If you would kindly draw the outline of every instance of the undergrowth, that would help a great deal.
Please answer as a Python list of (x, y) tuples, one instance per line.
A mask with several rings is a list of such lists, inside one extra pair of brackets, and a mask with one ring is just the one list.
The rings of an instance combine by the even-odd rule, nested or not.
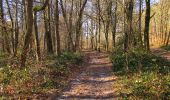
[(161, 48), (169, 51), (170, 49), (170, 45), (166, 45), (168, 46), (161, 46)]
[[(121, 97), (125, 99), (145, 99), (152, 100), (161, 99), (165, 100), (170, 99), (170, 62), (167, 60), (163, 58), (155, 56), (154, 54), (148, 53), (143, 50), (134, 50), (127, 53), (123, 52), (123, 50), (116, 50), (120, 52), (114, 52), (112, 56), (110, 58), (113, 63), (113, 70), (115, 73), (115, 74), (119, 76), (117, 83), (120, 86), (118, 91)], [(128, 66), (128, 70), (127, 68)]]
[[(81, 54), (77, 53), (63, 52), (60, 57), (56, 56), (52, 56), (52, 55), (45, 58), (46, 59), (40, 63), (42, 64), (35, 64), (35, 62), (36, 61), (28, 61), (27, 63), (27, 67), (21, 68), (16, 64), (20, 64), (19, 63), (17, 58), (13, 58), (10, 62), (3, 66), (0, 66), (0, 99), (14, 99), (12, 98), (18, 99), (33, 98), (39, 95), (48, 96), (49, 93), (50, 95), (50, 91), (52, 91), (56, 93), (60, 92), (66, 85), (67, 83), (67, 79), (71, 74), (74, 70), (73, 69), (77, 68), (79, 63), (80, 65), (82, 62), (82, 58)], [(30, 63), (33, 62), (34, 62), (34, 63)]]

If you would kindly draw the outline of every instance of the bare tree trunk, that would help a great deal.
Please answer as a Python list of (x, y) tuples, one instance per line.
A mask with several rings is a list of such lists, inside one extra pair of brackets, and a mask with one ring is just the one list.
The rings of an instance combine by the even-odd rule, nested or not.
[(170, 30), (168, 36), (166, 43), (166, 47), (167, 46), (169, 45), (170, 37)]
[(150, 17), (150, 0), (145, 0), (146, 4), (146, 11), (145, 20), (145, 24), (144, 37), (144, 41), (145, 49), (148, 51), (150, 51), (150, 47), (149, 38), (149, 31)]
[(37, 52), (38, 59), (40, 62), (41, 58), (40, 45), (39, 36), (37, 22), (37, 13), (38, 12), (34, 11), (34, 27), (36, 40), (36, 44)]
[(63, 4), (63, 0), (60, 0), (60, 4), (62, 11), (62, 13), (64, 20), (67, 30), (68, 34), (68, 44), (67, 42), (68, 51), (72, 51), (73, 46), (72, 33), (72, 22), (73, 18), (72, 20), (73, 12), (73, 0), (71, 1), (72, 5), (71, 3), (71, 9), (70, 13), (69, 20), (67, 18), (66, 9), (65, 9)]
[(93, 51), (94, 47), (94, 24), (92, 18), (91, 21), (91, 31), (90, 29), (91, 37), (91, 48)]
[(87, 2), (87, 0), (84, 0), (83, 4), (81, 8), (78, 16), (79, 16), (77, 21), (76, 24), (76, 39), (74, 51), (75, 51), (79, 50), (80, 36), (81, 29), (82, 25), (82, 19), (85, 6)]
[(101, 33), (101, 11), (100, 4), (100, 0), (97, 0), (97, 4), (98, 12), (98, 45), (99, 43), (98, 48), (99, 53), (101, 51), (100, 48), (101, 50), (100, 45), (101, 47), (100, 42), (101, 38), (100, 40), (101, 36), (100, 37)]
[(55, 10), (56, 14), (55, 16), (56, 20), (55, 22), (56, 26), (56, 30), (57, 44), (57, 54), (60, 55), (61, 54), (60, 45), (60, 40), (59, 27), (59, 13), (58, 4), (58, 0), (56, 0), (56, 12)]
[(47, 45), (47, 51), (49, 54), (53, 54), (53, 50), (52, 41), (51, 32), (50, 34), (49, 27), (51, 27), (47, 25), (49, 24), (48, 21), (46, 11), (44, 13), (44, 18), (45, 32), (45, 37)]
[(15, 46), (14, 35), (14, 21), (12, 16), (11, 11), (9, 4), (9, 2), (10, 1), (6, 0), (6, 2), (8, 10), (8, 14), (10, 18), (11, 22), (12, 30), (11, 36), (12, 42), (12, 46), (13, 54), (15, 52), (15, 48), (14, 44)]
[(8, 38), (8, 34), (6, 26), (6, 23), (4, 17), (4, 13), (3, 0), (0, 0), (0, 17), (2, 25), (5, 25), (1, 27), (3, 28), (1, 29), (2, 33), (3, 41), (2, 39), (3, 43), (4, 44), (2, 44), (4, 48), (5, 50), (6, 48), (6, 51), (10, 54), (11, 53), (10, 44)]
[[(115, 3), (115, 7), (114, 20), (113, 17), (111, 17), (112, 21), (111, 19), (112, 25), (112, 46), (113, 44), (112, 51), (114, 47), (115, 49), (116, 43), (116, 35), (117, 21), (117, 0), (115, 1), (116, 5)], [(111, 13), (111, 15), (112, 15), (112, 14)]]
[(126, 14), (127, 20), (127, 24), (126, 28), (127, 26), (126, 32), (127, 30), (127, 37), (124, 38), (128, 38), (127, 39), (126, 43), (127, 41), (126, 47), (126, 51), (127, 51), (131, 48), (132, 48), (133, 33), (132, 25), (133, 13), (133, 0), (127, 0), (125, 4), (126, 4)]
[(33, 20), (33, 14), (32, 9), (33, 11), (32, 7), (33, 9), (33, 0), (27, 0), (27, 12), (26, 13), (27, 17), (26, 20), (27, 18), (26, 22), (27, 26), (26, 24), (27, 28), (26, 34), (25, 38), (24, 45), (21, 56), (21, 67), (25, 67), (26, 57), (27, 59), (27, 54), (29, 50), (29, 46), (31, 43), (30, 39), (31, 41), (32, 39), (31, 40), (32, 36), (32, 32)]
[(139, 34), (138, 39), (139, 37), (138, 41), (139, 39), (139, 45), (141, 48), (143, 44), (142, 40), (142, 36), (141, 23), (142, 9), (142, 3), (143, 5), (142, 0), (139, 0)]
[(18, 20), (18, 1), (16, 0), (15, 4), (16, 2), (16, 11), (15, 18), (16, 16), (15, 27), (15, 49), (14, 56), (16, 56), (18, 51), (18, 44), (19, 40), (18, 42), (19, 35), (19, 31)]
[(37, 21), (37, 12), (44, 10), (48, 4), (49, 0), (46, 0), (46, 1), (42, 7), (38, 9), (34, 8), (34, 27), (36, 40), (36, 44), (37, 52), (38, 59), (40, 62), (41, 58), (41, 53), (40, 44), (39, 35)]
[(98, 46), (98, 36), (97, 38), (98, 34), (98, 27), (96, 22), (95, 27), (96, 27), (95, 31), (96, 29), (95, 37), (95, 41), (96, 45), (95, 46), (95, 50), (99, 49), (97, 48)]

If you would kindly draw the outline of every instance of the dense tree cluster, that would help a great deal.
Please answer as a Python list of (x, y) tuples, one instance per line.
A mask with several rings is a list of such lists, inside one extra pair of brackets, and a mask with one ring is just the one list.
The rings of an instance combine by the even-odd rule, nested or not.
[[(136, 47), (144, 48), (149, 52), (151, 44), (158, 40), (160, 45), (164, 44), (168, 45), (170, 37), (169, 29), (168, 24), (169, 26), (169, 4), (168, 0), (161, 0), (158, 2), (147, 0), (0, 0), (0, 7), (1, 17), (0, 15), (1, 22), (0, 26), (1, 30), (1, 39), (0, 43), (2, 52), (6, 52), (14, 56), (21, 55), (21, 66), (24, 66), (26, 61), (27, 56), (32, 52), (36, 57), (39, 62), (43, 53), (45, 52), (48, 54), (55, 54), (59, 55), (63, 50), (72, 51), (76, 52), (82, 50), (83, 48), (94, 49), (99, 51), (103, 50), (110, 51), (119, 46), (123, 47), (125, 51), (129, 50)], [(155, 12), (158, 8), (160, 12)]]

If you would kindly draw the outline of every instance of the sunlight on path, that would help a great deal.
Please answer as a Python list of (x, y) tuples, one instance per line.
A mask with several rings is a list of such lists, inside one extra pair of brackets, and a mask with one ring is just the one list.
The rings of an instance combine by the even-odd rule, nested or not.
[(116, 79), (116, 76), (113, 75), (111, 68), (112, 64), (109, 61), (108, 55), (103, 53), (91, 52), (87, 53), (88, 56), (89, 54), (89, 60), (87, 63), (86, 70), (79, 75), (76, 79), (74, 79), (70, 82), (70, 86), (65, 90), (61, 96), (56, 99), (60, 99), (69, 100), (89, 99), (112, 99), (117, 97), (116, 93), (115, 95), (116, 90), (114, 87), (114, 83)]

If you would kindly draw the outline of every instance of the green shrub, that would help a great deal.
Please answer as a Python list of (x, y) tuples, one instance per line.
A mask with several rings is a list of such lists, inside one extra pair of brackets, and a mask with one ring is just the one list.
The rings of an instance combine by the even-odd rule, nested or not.
[(69, 63), (76, 64), (80, 64), (82, 61), (82, 57), (80, 53), (67, 52), (63, 52), (58, 58), (58, 63), (63, 64)]
[(170, 62), (169, 64), (168, 60), (164, 59), (165, 58), (158, 57), (150, 53), (144, 52), (146, 51), (138, 50), (131, 51), (127, 53), (123, 52), (123, 50), (119, 50), (119, 52), (117, 52), (113, 53), (111, 57), (110, 58), (113, 64), (113, 70), (116, 71), (125, 71), (127, 65), (129, 69), (129, 71), (136, 71), (142, 67), (141, 70), (153, 70), (157, 69), (161, 72), (168, 73), (170, 69)]
[(48, 62), (48, 65), (47, 66), (54, 71), (52, 72), (56, 74), (55, 75), (61, 76), (66, 75), (68, 74), (70, 70), (68, 65), (76, 65), (81, 64), (83, 60), (81, 54), (79, 53), (67, 52), (63, 52), (60, 56), (56, 56), (52, 55), (48, 56), (48, 60), (50, 60), (46, 62)]

